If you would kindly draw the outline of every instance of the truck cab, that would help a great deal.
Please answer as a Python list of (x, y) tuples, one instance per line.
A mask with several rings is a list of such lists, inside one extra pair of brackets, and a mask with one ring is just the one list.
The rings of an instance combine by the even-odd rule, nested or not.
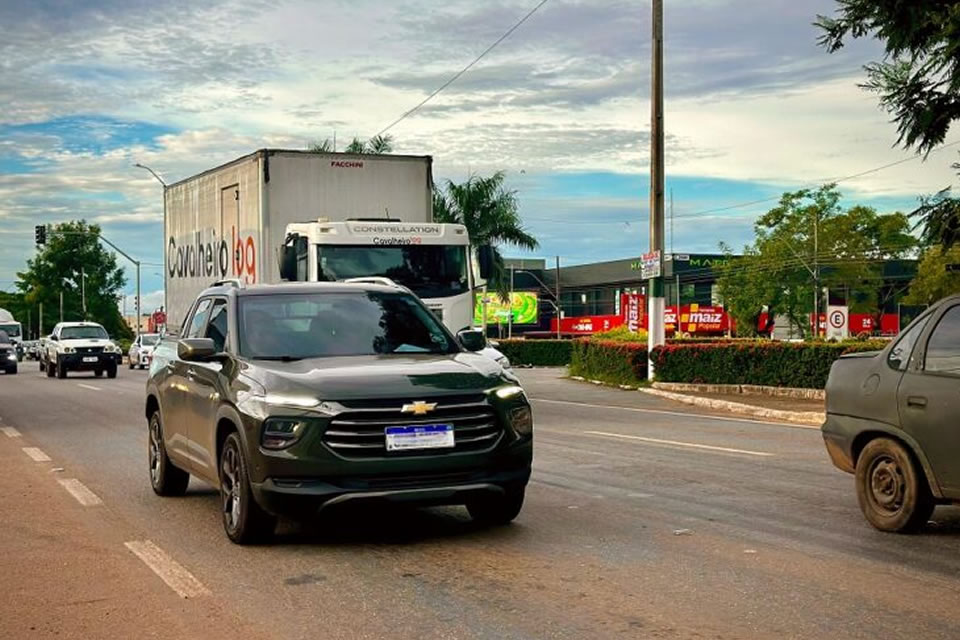
[(477, 282), (489, 276), (488, 251), (479, 250), (475, 261), (466, 227), (458, 224), (420, 223), (365, 219), (331, 222), (321, 219), (313, 222), (288, 224), (286, 228), (286, 238), (281, 257), (281, 277), (288, 281), (331, 282), (374, 277), (387, 278), (413, 292), (454, 333), (472, 326), (474, 310), (473, 295)]

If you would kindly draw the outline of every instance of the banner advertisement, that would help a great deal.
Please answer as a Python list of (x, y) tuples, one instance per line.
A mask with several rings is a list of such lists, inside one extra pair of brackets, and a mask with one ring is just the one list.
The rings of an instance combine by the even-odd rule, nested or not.
[[(521, 325), (526, 324), (537, 324), (539, 319), (539, 307), (538, 294), (534, 292), (516, 291), (512, 293), (510, 305), (506, 304), (497, 294), (488, 292), (487, 297), (486, 312), (488, 324), (508, 323), (511, 311), (513, 315), (513, 324)], [(474, 325), (483, 325), (483, 295), (478, 292), (475, 296), (475, 302)]]

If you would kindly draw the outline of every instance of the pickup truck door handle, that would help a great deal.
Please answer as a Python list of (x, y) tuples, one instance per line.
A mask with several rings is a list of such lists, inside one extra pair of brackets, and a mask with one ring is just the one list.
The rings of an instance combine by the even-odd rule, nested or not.
[(925, 408), (927, 405), (927, 400), (925, 397), (917, 396), (908, 396), (907, 401), (907, 405), (910, 407), (921, 408)]

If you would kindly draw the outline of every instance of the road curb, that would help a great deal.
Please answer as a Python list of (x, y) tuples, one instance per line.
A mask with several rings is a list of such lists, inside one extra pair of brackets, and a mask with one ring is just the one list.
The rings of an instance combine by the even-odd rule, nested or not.
[(819, 412), (812, 412), (790, 411), (766, 408), (730, 401), (706, 398), (667, 391), (655, 388), (640, 388), (639, 392), (695, 406), (755, 417), (807, 425), (821, 425), (825, 420), (825, 413)]
[(821, 389), (794, 388), (754, 385), (728, 384), (708, 384), (684, 383), (654, 382), (652, 388), (670, 392), (689, 393), (701, 393), (739, 395), (781, 397), (811, 400), (824, 400), (825, 392)]

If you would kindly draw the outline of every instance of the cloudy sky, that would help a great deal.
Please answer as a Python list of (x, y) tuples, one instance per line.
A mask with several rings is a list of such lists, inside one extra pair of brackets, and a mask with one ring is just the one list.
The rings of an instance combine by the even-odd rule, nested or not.
[[(8, 290), (33, 247), (33, 225), (82, 218), (102, 224), (107, 237), (152, 266), (144, 268), (145, 310), (161, 299), (162, 201), (159, 184), (132, 163), (148, 163), (171, 182), (262, 147), (302, 148), (314, 139), (373, 135), (423, 98), (483, 50), (537, 3), (533, 0), (207, 0), (82, 0), (3, 0), (0, 7), (0, 288)], [(505, 169), (518, 192), (525, 222), (543, 243), (538, 256), (560, 255), (566, 264), (635, 256), (647, 247), (650, 8), (645, 0), (551, 0), (507, 41), (421, 111), (392, 128), (397, 152), (434, 155), (437, 181)], [(750, 239), (752, 222), (768, 204), (726, 209), (730, 205), (773, 197), (784, 190), (858, 173), (910, 156), (892, 147), (896, 131), (871, 95), (857, 89), (863, 63), (878, 56), (877, 43), (862, 41), (830, 57), (816, 46), (815, 15), (833, 11), (834, 0), (667, 0), (665, 14), (667, 171), (675, 202), (674, 249), (683, 252), (714, 251), (721, 240), (738, 247)], [(847, 199), (889, 210), (913, 208), (917, 197), (951, 184), (955, 150), (944, 150), (924, 162), (913, 161), (842, 183)]]

